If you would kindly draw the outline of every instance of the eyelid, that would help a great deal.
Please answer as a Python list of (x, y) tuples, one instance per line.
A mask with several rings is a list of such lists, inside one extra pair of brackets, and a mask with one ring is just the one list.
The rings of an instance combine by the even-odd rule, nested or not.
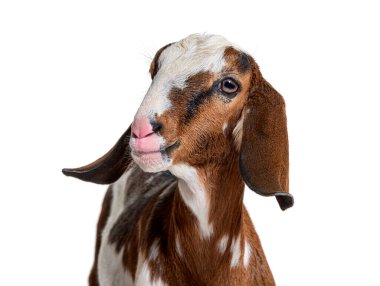
[(230, 75), (228, 75), (226, 76), (221, 79), (221, 82), (225, 80), (231, 80), (235, 82), (239, 87), (240, 85), (239, 81), (232, 76)]

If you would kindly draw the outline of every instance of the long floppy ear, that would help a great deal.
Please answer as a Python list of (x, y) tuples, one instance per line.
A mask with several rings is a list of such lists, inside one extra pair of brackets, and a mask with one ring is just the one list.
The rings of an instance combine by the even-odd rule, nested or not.
[(110, 184), (116, 181), (125, 171), (132, 160), (130, 153), (129, 141), (131, 133), (131, 126), (127, 130), (120, 138), (110, 151), (92, 163), (85, 166), (79, 168), (67, 169), (63, 169), (62, 171), (65, 175), (70, 176), (77, 178), (81, 180), (95, 183), (100, 184)]
[(240, 150), (240, 160), (239, 158), (240, 169), (243, 179), (250, 189), (263, 196), (275, 196), (282, 210), (286, 209), (293, 206), (294, 201), (292, 196), (289, 192), (289, 162), (288, 147), (287, 124), (284, 98), (268, 83), (262, 77), (258, 86), (253, 87), (243, 111), (243, 117), (242, 138)]

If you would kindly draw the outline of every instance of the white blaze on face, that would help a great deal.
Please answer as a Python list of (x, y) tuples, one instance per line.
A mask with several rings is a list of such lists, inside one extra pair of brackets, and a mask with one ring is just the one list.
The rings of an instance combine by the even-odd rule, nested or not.
[[(140, 120), (154, 120), (172, 107), (171, 101), (169, 97), (173, 88), (184, 88), (189, 77), (202, 72), (220, 73), (225, 65), (224, 54), (226, 48), (233, 45), (224, 38), (216, 35), (206, 35), (194, 34), (176, 43), (172, 44), (163, 50), (157, 61), (158, 71), (154, 78), (148, 91), (135, 116), (135, 122)], [(146, 172), (155, 172), (167, 170), (172, 164), (172, 160), (158, 153), (135, 154), (133, 151), (132, 156), (135, 162)], [(160, 148), (165, 149), (168, 142), (161, 135), (157, 134)], [(130, 141), (132, 151), (137, 139), (131, 138)]]
[(224, 57), (224, 50), (228, 47), (233, 45), (223, 37), (215, 35), (193, 34), (184, 39), (169, 46), (162, 52), (158, 60), (158, 71), (135, 117), (152, 117), (156, 114), (159, 116), (171, 107), (171, 103), (169, 97), (170, 91), (174, 88), (182, 88), (186, 87), (186, 80), (191, 76), (203, 71), (208, 71), (214, 73), (221, 72), (225, 64)]

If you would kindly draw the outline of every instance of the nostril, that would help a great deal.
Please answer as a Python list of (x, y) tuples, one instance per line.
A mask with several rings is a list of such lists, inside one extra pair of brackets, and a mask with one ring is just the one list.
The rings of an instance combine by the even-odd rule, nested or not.
[(162, 124), (155, 120), (150, 120), (147, 118), (136, 118), (132, 124), (132, 130), (131, 134), (132, 138), (137, 139), (141, 139), (149, 136), (161, 130), (162, 128)]
[(157, 121), (152, 121), (154, 120), (150, 121), (152, 127), (152, 131), (156, 133), (157, 132), (159, 132), (162, 128), (163, 127), (161, 123)]

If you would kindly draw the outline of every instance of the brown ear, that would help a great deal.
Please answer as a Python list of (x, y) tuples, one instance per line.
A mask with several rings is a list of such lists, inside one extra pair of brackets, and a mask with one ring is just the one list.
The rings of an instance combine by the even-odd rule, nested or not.
[(159, 65), (158, 61), (160, 56), (164, 50), (172, 44), (173, 43), (170, 43), (160, 48), (156, 53), (151, 63), (150, 67), (149, 72), (151, 76), (151, 79), (153, 79), (157, 73), (159, 69)]
[(255, 87), (247, 99), (247, 103), (243, 111), (243, 117), (242, 138), (240, 152), (240, 170), (243, 178), (248, 187), (257, 193), (264, 196), (275, 196), (282, 210), (286, 209), (293, 206), (294, 201), (292, 196), (289, 192), (289, 166), (288, 143), (285, 103), (281, 95), (267, 82), (261, 78), (259, 86)]
[(100, 184), (110, 184), (116, 181), (125, 171), (132, 160), (130, 153), (129, 141), (131, 133), (131, 127), (129, 127), (126, 132), (122, 135), (113, 148), (104, 155), (92, 163), (85, 166), (79, 168), (69, 169), (63, 169), (62, 171), (65, 175), (70, 176), (77, 178), (81, 180), (95, 183)]

